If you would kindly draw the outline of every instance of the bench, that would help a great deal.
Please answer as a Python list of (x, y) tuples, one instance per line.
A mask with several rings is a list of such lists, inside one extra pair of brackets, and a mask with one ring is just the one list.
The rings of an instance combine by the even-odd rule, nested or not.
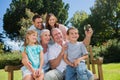
[[(103, 78), (103, 74), (102, 67), (103, 59), (101, 58), (94, 59), (92, 50), (92, 46), (91, 45), (87, 47), (89, 54), (90, 58), (89, 56), (89, 59), (87, 59), (87, 64), (86, 62), (88, 69), (92, 71), (94, 75), (94, 80), (105, 80)], [(13, 80), (14, 78), (14, 71), (17, 70), (21, 70), (19, 69), (23, 66), (21, 65), (16, 66), (6, 65), (4, 69), (7, 73), (8, 71), (8, 80)]]
[(89, 58), (87, 59), (87, 63), (86, 63), (89, 70), (91, 70), (94, 75), (94, 80), (104, 80), (103, 76), (103, 72), (102, 68), (103, 58), (100, 58), (100, 57), (96, 59), (93, 57), (92, 46), (91, 45), (87, 47), (87, 49), (89, 53)]

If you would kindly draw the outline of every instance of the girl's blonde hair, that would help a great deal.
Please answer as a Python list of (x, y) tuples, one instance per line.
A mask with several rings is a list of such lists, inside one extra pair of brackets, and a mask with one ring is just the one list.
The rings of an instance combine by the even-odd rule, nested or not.
[[(28, 37), (32, 34), (36, 34), (38, 33), (34, 30), (28, 30), (26, 33), (24, 43), (25, 48), (29, 43), (29, 41)], [(37, 40), (35, 44), (38, 44), (38, 42)]]

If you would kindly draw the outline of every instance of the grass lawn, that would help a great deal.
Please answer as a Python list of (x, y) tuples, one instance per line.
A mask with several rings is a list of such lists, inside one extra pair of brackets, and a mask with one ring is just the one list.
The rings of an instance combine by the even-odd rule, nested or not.
[[(0, 80), (8, 80), (8, 72), (6, 72), (2, 69), (1, 71), (0, 69)], [(18, 71), (14, 71), (14, 80), (22, 80), (22, 74), (20, 70), (16, 70)]]
[[(103, 66), (103, 72), (104, 80), (120, 80), (120, 63), (112, 63), (110, 64), (103, 64), (102, 68)], [(14, 76), (14, 80), (22, 80), (22, 75), (20, 70), (16, 71), (15, 70)], [(0, 71), (0, 80), (8, 80), (7, 77), (8, 79), (7, 75), (8, 77), (7, 73), (7, 71), (6, 73), (3, 69), (1, 70)]]
[(110, 64), (104, 64), (103, 67), (103, 72), (104, 80), (120, 80), (120, 63), (112, 63)]

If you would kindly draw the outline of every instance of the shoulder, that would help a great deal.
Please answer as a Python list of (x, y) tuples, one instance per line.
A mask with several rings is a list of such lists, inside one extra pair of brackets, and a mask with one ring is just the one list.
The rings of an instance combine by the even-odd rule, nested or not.
[(51, 45), (50, 45), (49, 49), (52, 50), (54, 50), (60, 46), (56, 43), (55, 43)]
[(35, 45), (39, 48), (42, 48), (42, 46), (38, 44), (39, 45)]
[(20, 49), (21, 52), (24, 52), (25, 47), (23, 46), (21, 46)]
[(65, 25), (61, 24), (59, 24), (59, 29), (63, 29), (67, 31), (68, 29)]
[(86, 47), (83, 42), (78, 42), (78, 45), (81, 47)]
[(51, 49), (55, 48), (56, 44), (55, 43), (52, 45), (50, 45), (49, 49)]
[(28, 29), (28, 30), (32, 30), (37, 28), (33, 25), (31, 25)]
[(68, 27), (62, 24), (60, 24), (58, 25), (66, 29), (67, 31), (68, 29)]
[(59, 27), (65, 28), (66, 26), (62, 24), (59, 24)]
[(79, 44), (77, 45), (81, 46), (85, 44), (82, 42), (78, 42), (75, 44)]

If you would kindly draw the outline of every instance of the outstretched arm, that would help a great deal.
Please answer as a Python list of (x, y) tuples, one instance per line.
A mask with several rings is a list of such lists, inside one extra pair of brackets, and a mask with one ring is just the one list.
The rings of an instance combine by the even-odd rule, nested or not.
[(84, 38), (83, 43), (87, 46), (90, 44), (92, 35), (93, 35), (93, 31), (92, 28), (89, 28), (89, 31), (85, 31), (85, 33), (86, 37)]

